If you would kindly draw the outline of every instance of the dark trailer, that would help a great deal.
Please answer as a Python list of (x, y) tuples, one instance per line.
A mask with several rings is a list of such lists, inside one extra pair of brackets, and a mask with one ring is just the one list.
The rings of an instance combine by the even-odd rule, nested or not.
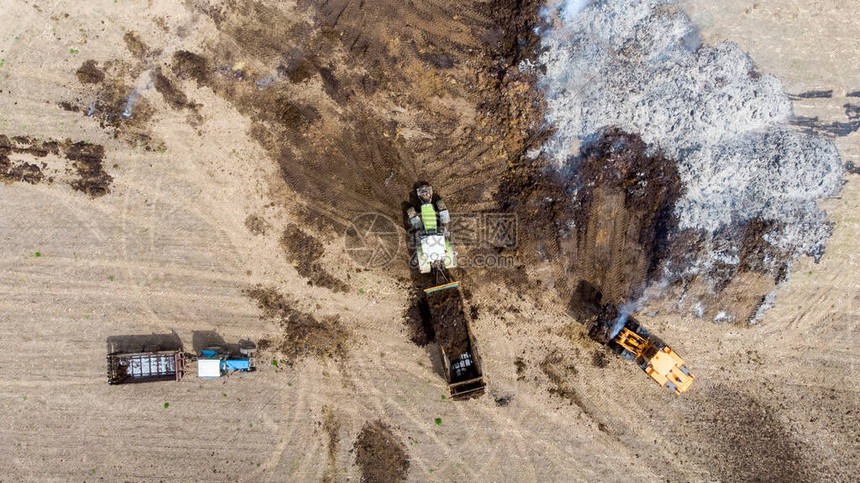
[(182, 378), (185, 368), (184, 354), (180, 351), (159, 351), (155, 352), (132, 353), (124, 354), (112, 353), (107, 356), (109, 384), (121, 384), (173, 380), (178, 381)]
[(483, 393), (485, 388), (477, 344), (471, 330), (470, 316), (467, 312), (462, 294), (459, 288), (459, 281), (424, 289), (429, 309), (433, 329), (440, 347), (446, 378), (452, 398), (463, 399), (477, 396)]

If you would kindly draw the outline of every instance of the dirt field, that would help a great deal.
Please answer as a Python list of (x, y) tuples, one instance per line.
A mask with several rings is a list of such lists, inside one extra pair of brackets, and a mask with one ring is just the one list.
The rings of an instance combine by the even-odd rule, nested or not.
[[(515, 269), (472, 268), (457, 273), (468, 292), (487, 385), (483, 398), (451, 402), (441, 373), (438, 346), (406, 320), (413, 289), (405, 246), (383, 270), (356, 268), (343, 246), (349, 220), (363, 212), (381, 212), (398, 223), (415, 181), (431, 181), (453, 212), (518, 210), (506, 197), (531, 182), (520, 155), (544, 139), (534, 87), (516, 67), (533, 46), (536, 4), (517, 2), (271, 2), (44, 2), (3, 0), (0, 30), (0, 467), (8, 480), (363, 480), (404, 477), (409, 481), (498, 480), (853, 480), (860, 465), (858, 321), (860, 317), (860, 174), (849, 174), (839, 196), (821, 202), (834, 226), (821, 262), (800, 258), (766, 314), (754, 325), (721, 324), (667, 310), (641, 312), (636, 318), (685, 358), (697, 381), (682, 397), (660, 388), (631, 363), (604, 351), (569, 314), (568, 273), (541, 258), (580, 248), (550, 243), (556, 236), (537, 232), (521, 239), (531, 262)], [(743, 2), (685, 0), (679, 5), (699, 27), (705, 43), (730, 40), (749, 53), (760, 72), (777, 75), (794, 100), (796, 127), (832, 136), (844, 161), (860, 166), (860, 132), (846, 130), (860, 103), (860, 40), (855, 33), (857, 2)], [(110, 343), (154, 344), (177, 339), (188, 352), (215, 344), (258, 343), (258, 372), (210, 380), (108, 386), (105, 357)], [(748, 292), (766, 293), (775, 282), (749, 271), (721, 295), (746, 307)], [(636, 206), (606, 215), (621, 225), (655, 221)], [(618, 270), (607, 273), (619, 295), (637, 288)], [(605, 246), (636, 251), (637, 244), (612, 239)], [(619, 191), (604, 190), (593, 197), (619, 197)], [(628, 261), (647, 272), (646, 259)]]

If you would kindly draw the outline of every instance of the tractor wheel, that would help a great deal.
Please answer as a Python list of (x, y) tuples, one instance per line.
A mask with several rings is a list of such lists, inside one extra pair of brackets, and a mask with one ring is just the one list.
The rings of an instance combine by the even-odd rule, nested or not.
[(422, 224), (421, 220), (416, 211), (413, 207), (407, 208), (407, 217), (413, 230), (422, 230)]

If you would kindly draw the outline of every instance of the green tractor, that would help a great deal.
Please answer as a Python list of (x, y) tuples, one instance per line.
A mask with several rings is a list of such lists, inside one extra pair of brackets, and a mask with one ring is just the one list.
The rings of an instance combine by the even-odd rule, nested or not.
[(440, 272), (456, 266), (456, 253), (453, 248), (447, 226), (450, 222), (450, 214), (443, 200), (438, 199), (433, 203), (433, 188), (426, 184), (417, 188), (416, 193), (420, 203), (420, 213), (413, 207), (408, 207), (407, 216), (414, 234), (415, 255), (412, 263), (417, 266), (422, 274), (430, 273), (434, 268)]

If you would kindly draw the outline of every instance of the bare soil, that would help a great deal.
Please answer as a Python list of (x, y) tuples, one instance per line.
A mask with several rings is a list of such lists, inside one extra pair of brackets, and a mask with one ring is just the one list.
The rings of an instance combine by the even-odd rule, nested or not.
[(745, 394), (718, 385), (708, 389), (703, 396), (710, 401), (691, 422), (692, 430), (708, 435), (711, 440), (707, 448), (692, 446), (689, 456), (695, 459), (708, 460), (712, 458), (712, 452), (716, 450), (722, 455), (723, 462), (715, 468), (720, 478), (750, 481), (776, 480), (781, 481), (813, 481), (801, 455), (805, 450), (804, 444), (788, 432), (779, 420), (775, 409), (767, 406)]
[(340, 424), (337, 417), (329, 406), (323, 406), (323, 428), (327, 436), (328, 440), (327, 454), (328, 458), (328, 468), (323, 481), (328, 482), (332, 482), (337, 481), (337, 459), (340, 443)]
[(551, 394), (567, 400), (569, 404), (578, 406), (583, 412), (587, 412), (586, 404), (573, 385), (570, 379), (571, 375), (576, 375), (577, 371), (574, 365), (565, 362), (565, 356), (558, 351), (554, 351), (546, 356), (539, 364), (540, 369), (548, 378), (551, 384), (547, 389)]

